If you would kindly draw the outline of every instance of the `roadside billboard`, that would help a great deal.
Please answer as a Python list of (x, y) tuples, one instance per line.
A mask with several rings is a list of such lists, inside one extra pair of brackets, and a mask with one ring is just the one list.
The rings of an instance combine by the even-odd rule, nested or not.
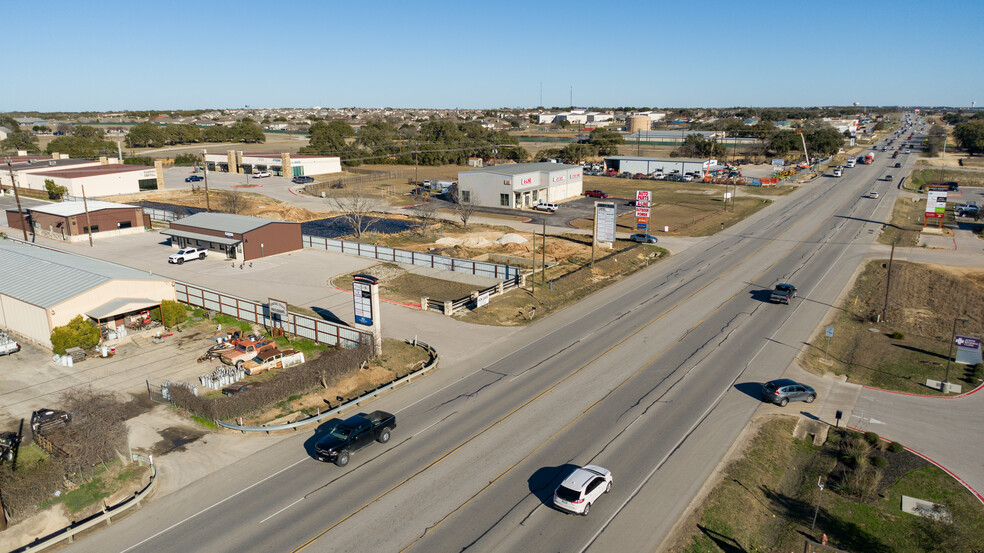
[(613, 243), (616, 241), (616, 204), (609, 202), (595, 202), (595, 241)]
[(925, 217), (928, 219), (933, 218), (942, 219), (945, 212), (947, 197), (947, 191), (943, 190), (930, 190), (927, 195), (927, 201), (925, 211)]

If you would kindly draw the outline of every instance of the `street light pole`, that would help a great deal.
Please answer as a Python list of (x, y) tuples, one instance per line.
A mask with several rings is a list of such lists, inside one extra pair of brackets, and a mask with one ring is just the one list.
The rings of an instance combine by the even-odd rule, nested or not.
[(954, 319), (953, 329), (951, 334), (951, 338), (949, 352), (947, 359), (946, 368), (946, 373), (944, 381), (944, 386), (945, 388), (944, 393), (948, 392), (949, 378), (949, 373), (950, 361), (953, 354), (953, 348), (955, 337), (955, 333), (957, 322), (966, 322), (970, 319), (964, 318), (958, 318), (960, 317)]

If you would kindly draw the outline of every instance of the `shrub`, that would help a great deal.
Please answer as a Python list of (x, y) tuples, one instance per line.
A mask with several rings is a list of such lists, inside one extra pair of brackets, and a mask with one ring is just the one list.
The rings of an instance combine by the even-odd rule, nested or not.
[(873, 448), (869, 443), (857, 436), (846, 439), (843, 445), (842, 456), (843, 461), (856, 470), (864, 469), (868, 465), (868, 460)]
[(863, 435), (864, 439), (869, 445), (873, 446), (877, 446), (880, 442), (880, 438), (878, 434), (874, 432), (865, 432)]
[(888, 459), (886, 457), (879, 455), (872, 457), (872, 464), (876, 467), (880, 468), (884, 468), (888, 467), (889, 463)]
[(183, 322), (187, 319), (187, 312), (185, 306), (177, 301), (167, 300), (161, 302), (162, 323), (165, 327), (170, 328), (175, 326)]
[(838, 485), (839, 491), (851, 496), (864, 500), (871, 499), (877, 492), (879, 483), (881, 482), (882, 476), (881, 472), (864, 468), (861, 468), (850, 471)]
[(838, 446), (841, 442), (841, 436), (838, 432), (830, 431), (827, 436), (827, 443), (833, 446)]
[(186, 409), (195, 415), (209, 419), (223, 420), (241, 416), (248, 416), (261, 412), (268, 407), (308, 392), (320, 386), (326, 389), (334, 385), (345, 376), (358, 371), (362, 363), (372, 357), (372, 346), (367, 344), (356, 348), (328, 350), (317, 358), (306, 362), (298, 366), (278, 372), (261, 386), (250, 391), (232, 396), (207, 398), (195, 395), (190, 389), (179, 386), (171, 386), (170, 391), (171, 397), (176, 405)]
[(78, 315), (74, 318), (66, 325), (54, 328), (51, 337), (52, 348), (55, 353), (63, 356), (68, 348), (77, 347), (85, 349), (90, 349), (96, 346), (102, 337), (98, 326)]
[(890, 336), (892, 339), (899, 340), (905, 340), (905, 334), (899, 331), (894, 331)]
[(904, 447), (901, 443), (897, 442), (891, 442), (888, 446), (888, 451), (895, 453), (900, 453), (904, 451)]

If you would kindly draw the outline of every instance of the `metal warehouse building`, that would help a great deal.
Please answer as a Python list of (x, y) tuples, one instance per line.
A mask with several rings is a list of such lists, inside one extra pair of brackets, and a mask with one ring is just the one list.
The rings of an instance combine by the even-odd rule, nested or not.
[(460, 196), (463, 201), (470, 201), (478, 206), (519, 208), (530, 207), (538, 203), (554, 203), (582, 195), (582, 168), (578, 166), (546, 162), (536, 163), (514, 164), (486, 167), (458, 173), (458, 187)]
[(640, 173), (649, 174), (660, 171), (667, 175), (676, 172), (683, 174), (689, 172), (705, 172), (718, 164), (716, 159), (666, 158), (662, 158), (627, 156), (614, 156), (605, 158), (606, 169), (614, 170), (619, 173), (626, 172), (634, 174)]
[[(46, 192), (45, 183), (49, 179), (57, 185), (66, 187), (68, 196), (81, 197), (84, 189), (86, 197), (95, 197), (137, 193), (162, 188), (162, 174), (154, 167), (122, 164), (113, 159), (89, 160), (29, 158), (11, 167), (14, 181), (19, 188)], [(9, 188), (11, 184), (9, 171), (4, 171), (0, 181), (4, 188)]]
[(303, 246), (301, 224), (232, 214), (203, 212), (172, 222), (168, 230), (160, 232), (170, 237), (171, 245), (176, 248), (193, 247), (204, 247), (214, 252), (219, 251), (224, 252), (227, 259), (236, 259), (246, 261), (301, 249)]
[(47, 204), (27, 208), (21, 213), (14, 209), (6, 211), (8, 226), (21, 230), (26, 225), (26, 230), (39, 236), (72, 242), (87, 240), (90, 224), (93, 238), (103, 238), (143, 232), (151, 226), (150, 216), (143, 213), (143, 209), (138, 206), (94, 200), (80, 201)]
[(243, 154), (243, 152), (230, 150), (225, 154), (205, 154), (205, 161), (209, 171), (213, 171), (250, 174), (256, 171), (267, 171), (276, 176), (284, 176), (288, 177), (337, 173), (342, 171), (339, 157), (292, 154), (288, 153), (274, 154)]
[(103, 261), (25, 244), (7, 239), (0, 239), (0, 326), (46, 347), (51, 348), (50, 336), (53, 328), (64, 325), (79, 314), (112, 327), (121, 324), (128, 315), (158, 306), (162, 300), (175, 300), (174, 282), (170, 279)]

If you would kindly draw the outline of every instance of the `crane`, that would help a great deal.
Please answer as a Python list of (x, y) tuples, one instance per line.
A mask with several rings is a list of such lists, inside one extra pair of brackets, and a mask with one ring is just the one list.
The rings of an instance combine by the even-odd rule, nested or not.
[(804, 164), (800, 165), (801, 168), (806, 169), (810, 168), (810, 160), (807, 149), (805, 140), (805, 136), (801, 130), (795, 131), (800, 135), (803, 145), (804, 150), (805, 160)]

